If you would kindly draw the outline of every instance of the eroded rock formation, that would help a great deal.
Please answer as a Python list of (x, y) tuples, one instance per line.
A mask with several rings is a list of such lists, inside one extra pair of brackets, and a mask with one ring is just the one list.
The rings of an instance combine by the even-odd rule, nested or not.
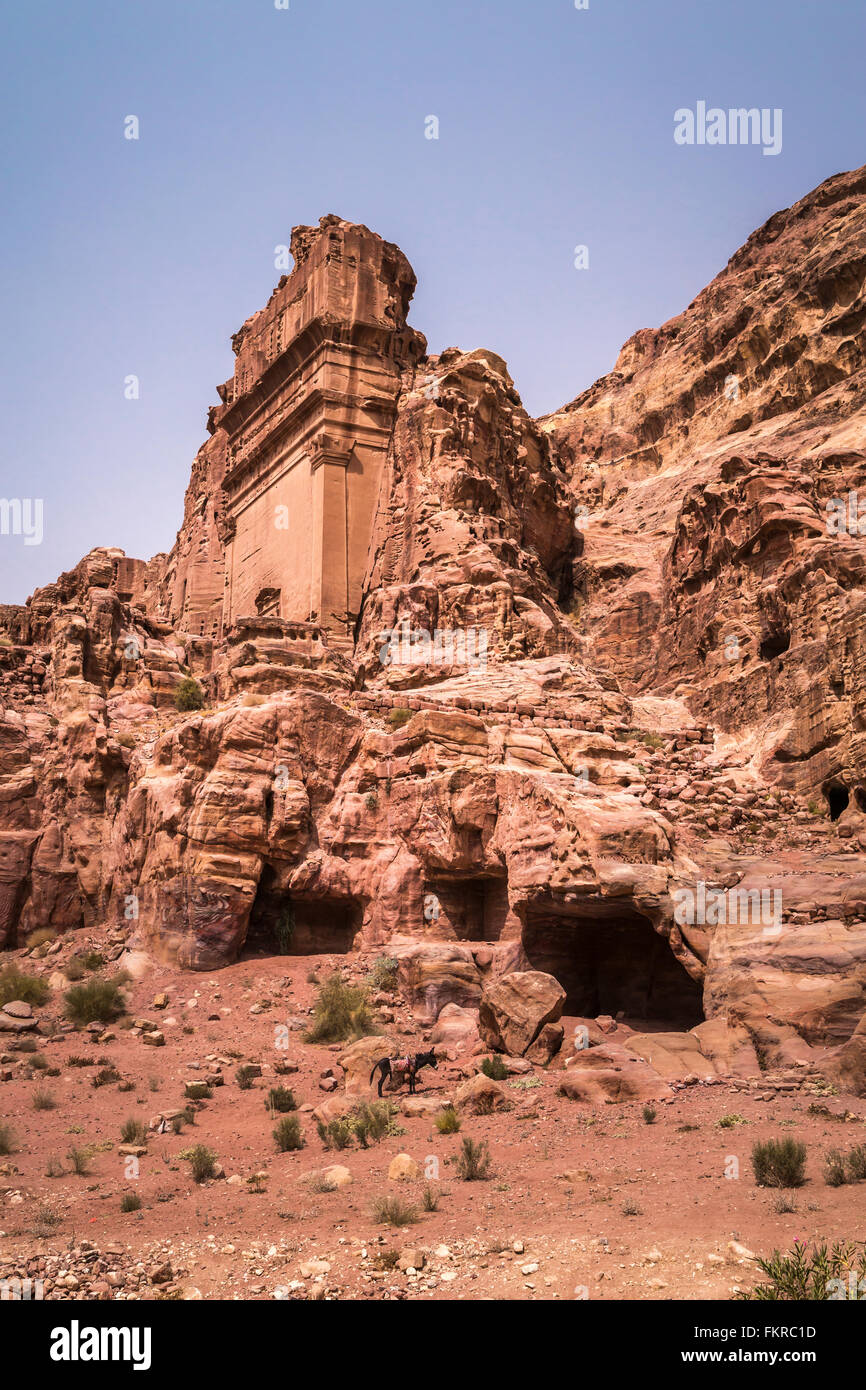
[[(252, 946), (301, 952), (387, 949), (421, 1018), (462, 1040), (508, 1028), (483, 1001), (503, 997), (502, 977), (555, 977), (566, 1002), (526, 1043), (569, 1053), (568, 1094), (657, 1094), (659, 1069), (741, 1074), (750, 1064), (822, 1066), (861, 1084), (866, 978), (866, 749), (860, 615), (866, 610), (866, 544), (855, 518), (866, 465), (866, 170), (838, 176), (762, 227), (682, 316), (627, 343), (613, 372), (552, 417), (531, 421), (499, 356), (486, 350), (426, 356), (424, 339), (406, 323), (415, 278), (402, 252), (367, 229), (329, 217), (292, 235), (295, 269), (235, 337), (236, 370), (209, 416), (210, 437), (195, 460), (176, 546), (146, 564), (104, 548), (21, 605), (0, 608), (0, 945), (17, 946), (37, 927), (123, 926), (129, 942), (185, 968), (212, 969)], [(594, 1040), (596, 1076), (569, 1031), (607, 1014), (668, 1031), (624, 1049)], [(191, 675), (207, 696), (203, 710), (177, 712), (174, 691)]]

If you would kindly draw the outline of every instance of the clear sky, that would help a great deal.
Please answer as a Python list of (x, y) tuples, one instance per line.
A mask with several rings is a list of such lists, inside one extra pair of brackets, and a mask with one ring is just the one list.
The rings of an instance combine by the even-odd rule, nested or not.
[[(657, 325), (683, 309), (758, 224), (830, 175), (866, 162), (866, 8), (861, 0), (595, 0), (578, 10), (573, 0), (289, 0), (289, 9), (258, 0), (0, 0), (0, 106), (3, 424), (0, 498), (43, 500), (42, 544), (25, 545), (23, 535), (0, 535), (0, 602), (21, 601), (96, 545), (114, 544), (143, 559), (173, 544), (192, 457), (205, 436), (206, 411), (233, 365), (229, 336), (263, 303), (279, 277), (273, 248), (288, 241), (291, 226), (331, 212), (366, 224), (404, 249), (420, 278), (410, 320), (428, 336), (430, 348), (488, 346), (503, 356), (531, 413), (555, 409), (612, 367), (621, 344), (638, 328)], [(673, 113), (706, 105), (783, 110), (783, 150), (774, 157), (755, 145), (677, 145)], [(589, 269), (575, 269), (575, 246), (589, 247)], [(129, 115), (139, 118), (139, 140), (123, 137)], [(140, 399), (125, 399), (124, 381), (136, 375)], [(439, 139), (424, 137), (430, 115), (439, 118)]]

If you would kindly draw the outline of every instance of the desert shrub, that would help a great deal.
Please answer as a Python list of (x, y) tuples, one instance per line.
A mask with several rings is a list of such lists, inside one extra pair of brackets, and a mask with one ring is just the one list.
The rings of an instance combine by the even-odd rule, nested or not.
[(217, 1162), (216, 1154), (204, 1144), (198, 1144), (191, 1149), (180, 1155), (190, 1163), (191, 1174), (195, 1182), (200, 1184), (214, 1176)]
[(35, 930), (28, 935), (25, 942), (27, 949), (33, 950), (45, 944), (55, 941), (57, 934), (53, 929), (47, 928), (43, 928)]
[(25, 974), (14, 965), (7, 965), (0, 972), (0, 1007), (12, 1001), (18, 1000), (37, 1006), (44, 1004), (50, 995), (50, 987), (47, 981), (40, 977)]
[(45, 1176), (51, 1178), (57, 1178), (63, 1176), (65, 1171), (60, 1161), (54, 1157), (50, 1157), (46, 1166)]
[(67, 1058), (66, 1065), (71, 1067), (82, 1068), (94, 1065), (96, 1059), (85, 1055), (77, 1054), (72, 1054)]
[(311, 1192), (319, 1195), (333, 1192), (339, 1189), (337, 1183), (323, 1173), (319, 1173), (313, 1175), (309, 1180), (308, 1185)]
[(742, 1116), (737, 1113), (723, 1115), (718, 1122), (719, 1127), (726, 1129), (730, 1128), (734, 1128), (739, 1125), (747, 1123)]
[(300, 1120), (297, 1115), (289, 1115), (282, 1118), (273, 1130), (273, 1135), (278, 1151), (283, 1152), (295, 1151), (303, 1147), (304, 1142), (301, 1129)]
[(466, 1135), (462, 1141), (461, 1150), (457, 1158), (457, 1174), (464, 1181), (476, 1181), (485, 1180), (489, 1177), (490, 1163), (490, 1156), (487, 1141), (476, 1142)]
[(635, 1203), (627, 1200), (623, 1205), (621, 1210), (623, 1215), (629, 1217), (643, 1215), (642, 1209)]
[(866, 1145), (854, 1145), (845, 1155), (838, 1150), (833, 1150), (828, 1153), (825, 1160), (825, 1180), (828, 1185), (836, 1187), (849, 1183), (856, 1183), (866, 1178)]
[(48, 1071), (49, 1067), (48, 1062), (44, 1055), (40, 1053), (37, 1053), (31, 1057), (30, 1066), (39, 1071)]
[(103, 1086), (113, 1084), (120, 1081), (120, 1074), (112, 1064), (101, 1068), (92, 1079), (91, 1084), (93, 1088), (97, 1089)]
[(170, 1127), (173, 1134), (178, 1135), (182, 1132), (185, 1120), (183, 1115), (174, 1115), (170, 1122)]
[(430, 1212), (438, 1211), (440, 1199), (440, 1192), (427, 1184), (422, 1195), (422, 1204), (425, 1211)]
[(265, 1103), (266, 1107), (273, 1112), (286, 1113), (297, 1109), (297, 1104), (293, 1092), (282, 1086), (269, 1089)]
[(309, 1043), (328, 1043), (355, 1039), (375, 1033), (376, 1029), (369, 1011), (366, 992), (363, 988), (346, 984), (338, 973), (334, 973), (319, 986), (315, 1004), (313, 1023), (304, 1040)]
[(417, 1207), (413, 1204), (398, 1195), (389, 1194), (374, 1199), (371, 1205), (371, 1217), (379, 1224), (386, 1224), (396, 1227), (400, 1227), (416, 1223), (419, 1218)]
[(140, 1209), (142, 1205), (141, 1199), (136, 1192), (129, 1192), (124, 1194), (121, 1200), (121, 1210), (124, 1214), (136, 1211)]
[(51, 1201), (41, 1201), (34, 1217), (33, 1234), (39, 1237), (48, 1238), (62, 1222), (63, 1218), (62, 1214)]
[(802, 1186), (805, 1181), (806, 1148), (804, 1144), (791, 1138), (756, 1143), (753, 1147), (751, 1157), (755, 1180), (759, 1186), (788, 1188)]
[(395, 1110), (389, 1101), (378, 1101), (370, 1103), (359, 1103), (347, 1119), (352, 1133), (364, 1149), (368, 1146), (368, 1141), (377, 1142), (392, 1130)]
[(146, 1143), (147, 1137), (147, 1128), (143, 1121), (134, 1117), (130, 1117), (123, 1124), (121, 1128), (122, 1141), (127, 1144), (142, 1145)]
[(398, 961), (392, 957), (382, 956), (375, 961), (367, 978), (370, 985), (375, 991), (396, 991), (398, 980)]
[(8, 1156), (17, 1151), (17, 1144), (16, 1137), (10, 1126), (5, 1123), (0, 1123), (0, 1156)]
[(785, 1194), (780, 1194), (774, 1199), (773, 1208), (776, 1214), (791, 1214), (797, 1212), (797, 1204), (793, 1199)]
[(79, 958), (73, 957), (62, 970), (67, 980), (74, 983), (83, 979), (86, 973), (84, 965)]
[(776, 1249), (768, 1259), (758, 1258), (757, 1265), (770, 1282), (756, 1285), (752, 1290), (740, 1292), (736, 1297), (745, 1301), (836, 1301), (847, 1297), (850, 1285), (866, 1276), (866, 1247), (850, 1243), (836, 1243), (829, 1250), (825, 1243), (812, 1249), (798, 1241), (791, 1252), (784, 1254)]
[(33, 1092), (32, 1101), (33, 1109), (37, 1111), (46, 1111), (56, 1109), (56, 1101), (51, 1092), (44, 1088), (38, 1088)]
[(70, 1162), (73, 1172), (80, 1177), (88, 1174), (91, 1157), (91, 1153), (89, 1149), (72, 1146), (68, 1151), (67, 1156)]
[(202, 709), (205, 702), (204, 692), (199, 684), (193, 677), (187, 676), (180, 681), (174, 692), (174, 702), (177, 712), (187, 712)]
[(449, 1134), (458, 1132), (461, 1127), (461, 1121), (456, 1109), (452, 1106), (448, 1106), (435, 1116), (434, 1123), (437, 1130), (440, 1134)]
[(377, 1268), (384, 1271), (394, 1271), (398, 1267), (399, 1261), (399, 1251), (392, 1249), (388, 1249), (377, 1253), (374, 1258)]
[(650, 1104), (643, 1105), (642, 1114), (644, 1122), (649, 1125), (655, 1123), (658, 1114), (656, 1107)]
[(79, 958), (85, 970), (92, 973), (102, 967), (105, 963), (105, 958), (103, 954), (95, 949), (87, 952), (82, 953)]
[(243, 1065), (236, 1069), (235, 1077), (238, 1087), (242, 1090), (248, 1090), (252, 1088), (254, 1078), (258, 1074), (256, 1069), (248, 1065)]
[(351, 1145), (353, 1134), (348, 1119), (344, 1118), (337, 1118), (325, 1124), (317, 1120), (317, 1130), (319, 1137), (326, 1149), (343, 1150)]
[(481, 1064), (481, 1070), (485, 1076), (496, 1081), (504, 1081), (509, 1075), (507, 1068), (499, 1055), (495, 1054), (492, 1056), (484, 1058)]
[(112, 1022), (126, 1010), (121, 990), (121, 976), (110, 979), (95, 978), (83, 983), (75, 985), (65, 994), (65, 1006), (67, 1015), (71, 1021), (80, 1026), (95, 1022)]
[(290, 954), (295, 931), (295, 916), (293, 907), (290, 903), (284, 905), (277, 919), (274, 930), (278, 954), (285, 955)]
[(36, 1054), (38, 1050), (38, 1045), (34, 1039), (29, 1037), (22, 1037), (10, 1043), (10, 1049), (16, 1051), (27, 1054)]

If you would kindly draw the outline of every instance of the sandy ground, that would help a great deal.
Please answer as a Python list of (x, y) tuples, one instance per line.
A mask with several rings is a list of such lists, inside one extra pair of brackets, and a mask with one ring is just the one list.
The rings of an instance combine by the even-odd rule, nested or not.
[[(825, 1152), (866, 1141), (864, 1100), (799, 1092), (767, 1100), (725, 1084), (686, 1086), (646, 1124), (639, 1102), (588, 1107), (556, 1095), (557, 1072), (535, 1068), (532, 1087), (516, 1077), (510, 1084), (515, 1106), (505, 1113), (464, 1118), (460, 1134), (440, 1136), (428, 1118), (395, 1117), (401, 1131), (368, 1148), (326, 1153), (309, 1110), (300, 1112), (306, 1143), (298, 1153), (276, 1153), (265, 1095), (277, 1081), (292, 1088), (300, 1106), (321, 1104), (320, 1076), (341, 1049), (306, 1045), (300, 1039), (316, 990), (307, 976), (348, 958), (250, 958), (212, 975), (184, 976), (156, 969), (131, 988), (130, 1014), (158, 1022), (167, 1045), (150, 1047), (115, 1023), (112, 1041), (94, 1042), (78, 1031), (37, 1040), (40, 1052), (57, 1076), (38, 1072), (0, 1084), (0, 1117), (16, 1132), (16, 1151), (0, 1160), (0, 1277), (29, 1273), (49, 1279), (48, 1297), (528, 1299), (725, 1299), (756, 1281), (754, 1263), (728, 1248), (733, 1241), (760, 1255), (800, 1241), (866, 1239), (864, 1185), (830, 1188), (822, 1179)], [(135, 1177), (118, 1151), (122, 1121), (184, 1106), (184, 1082), (214, 1071), (217, 1058), (225, 1078), (181, 1133), (150, 1134)], [(780, 1211), (780, 1193), (755, 1186), (748, 1155), (755, 1140), (791, 1135), (808, 1145), (807, 1184), (785, 1195), (795, 1210)], [(452, 1163), (465, 1134), (489, 1144), (493, 1170), (487, 1181), (462, 1182)], [(395, 1191), (419, 1205), (418, 1221), (401, 1229), (378, 1225), (369, 1211), (373, 1198)], [(227, 1176), (196, 1186), (181, 1153), (200, 1141), (214, 1150)], [(404, 1051), (420, 1049), (428, 1035), (402, 1006), (382, 1031)], [(109, 1060), (133, 1089), (91, 1085), (98, 1067), (69, 1066), (75, 1053)], [(316, 1192), (301, 1177), (335, 1162), (348, 1168), (353, 1181), (334, 1191)], [(452, 1093), (463, 1071), (423, 1072), (418, 1094)], [(388, 1164), (397, 1153), (410, 1154), (423, 1172), (415, 1181), (389, 1181)], [(234, 1078), (241, 1061), (262, 1062), (264, 1076), (243, 1092)], [(67, 1155), (71, 1146), (93, 1150), (87, 1174), (73, 1175)], [(420, 1251), (410, 1270), (388, 1268), (382, 1252)], [(132, 1189), (141, 1197), (141, 1210), (124, 1214), (120, 1199)], [(424, 1212), (421, 1195), (428, 1185), (439, 1193), (438, 1210)], [(283, 1057), (297, 1064), (298, 1072), (277, 1079), (272, 1066)], [(56, 1108), (34, 1110), (35, 1091), (49, 1090)], [(289, 1025), (289, 1050), (276, 1049), (277, 1028)], [(809, 1113), (809, 1106), (824, 1106), (847, 1121)], [(265, 1172), (261, 1193), (249, 1189), (247, 1178)], [(157, 1012), (151, 1002), (164, 989), (168, 1007)], [(59, 996), (39, 1016), (60, 1016)], [(742, 1118), (728, 1129), (718, 1122), (731, 1114)], [(52, 1159), (63, 1173), (46, 1176)]]

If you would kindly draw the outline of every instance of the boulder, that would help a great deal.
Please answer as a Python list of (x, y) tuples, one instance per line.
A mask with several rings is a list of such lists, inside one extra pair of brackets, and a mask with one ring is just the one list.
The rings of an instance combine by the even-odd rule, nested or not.
[(523, 1057), (547, 1023), (555, 1023), (561, 1016), (567, 993), (554, 977), (543, 972), (530, 970), (510, 973), (497, 979), (483, 993), (479, 1008), (479, 1024), (482, 1041), (486, 1047)]
[(511, 1095), (504, 1085), (489, 1078), (482, 1073), (478, 1073), (457, 1088), (454, 1098), (456, 1105), (473, 1113), (487, 1113), (491, 1110), (504, 1110), (511, 1106)]

